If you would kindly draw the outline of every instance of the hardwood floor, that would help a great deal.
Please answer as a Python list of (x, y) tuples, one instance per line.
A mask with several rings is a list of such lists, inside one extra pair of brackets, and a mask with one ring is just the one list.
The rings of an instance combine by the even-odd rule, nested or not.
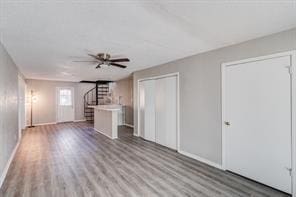
[(91, 124), (84, 122), (41, 126), (27, 130), (22, 140), (0, 192), (2, 196), (9, 197), (16, 196), (45, 197), (50, 196), (55, 197), (66, 196), (70, 197), (97, 196), (123, 196), (127, 197), (136, 196), (206, 196), (210, 197), (221, 196), (287, 196), (287, 195), (265, 186), (224, 171), (218, 170), (159, 145), (141, 139), (133, 136), (130, 128), (120, 127), (119, 139), (111, 140), (93, 130)]

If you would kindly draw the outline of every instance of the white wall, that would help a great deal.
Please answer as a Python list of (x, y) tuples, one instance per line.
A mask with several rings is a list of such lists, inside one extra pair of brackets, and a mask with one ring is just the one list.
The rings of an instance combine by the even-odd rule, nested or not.
[(227, 62), (276, 53), (296, 49), (296, 29), (283, 32), (231, 46), (200, 54), (179, 60), (155, 67), (140, 71), (134, 73), (134, 119), (135, 133), (137, 133), (137, 112), (138, 114), (137, 97), (138, 90), (137, 83), (138, 79), (176, 72), (180, 72), (180, 149), (189, 153), (201, 157), (217, 164), (222, 164), (222, 149), (221, 116), (221, 63)]
[[(37, 102), (33, 104), (33, 124), (39, 124), (52, 123), (56, 122), (56, 87), (73, 87), (75, 96), (74, 98), (75, 106), (75, 120), (85, 120), (84, 113), (84, 102), (83, 97), (86, 92), (96, 85), (88, 83), (68, 82), (55, 81), (41, 80), (36, 80), (30, 79), (26, 80), (27, 84), (27, 95), (29, 95), (31, 90), (33, 90), (37, 97)], [(31, 124), (30, 123), (30, 113), (27, 113), (27, 125)], [(27, 111), (30, 112), (30, 106), (27, 102)]]
[(18, 139), (18, 69), (0, 41), (0, 187), (1, 185), (1, 181), (3, 181), (5, 168), (17, 143)]

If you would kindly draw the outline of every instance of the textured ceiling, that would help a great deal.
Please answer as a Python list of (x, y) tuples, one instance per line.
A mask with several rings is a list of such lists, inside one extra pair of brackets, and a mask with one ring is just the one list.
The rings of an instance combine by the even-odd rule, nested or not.
[[(138, 0), (130, 1), (71, 0), (0, 0), (0, 39), (15, 62), (26, 77), (30, 78), (75, 81), (84, 80), (96, 80), (100, 79), (113, 80), (122, 78), (137, 70), (154, 66), (202, 52), (241, 42), (296, 27), (296, 0), (262, 1), (256, 0), (218, 1), (158, 0), (142, 1)], [(86, 54), (90, 53), (107, 52), (118, 57), (127, 57), (131, 59), (127, 69), (123, 69), (112, 67), (94, 70), (95, 65), (84, 63), (76, 63), (72, 60), (85, 60), (90, 59)]]

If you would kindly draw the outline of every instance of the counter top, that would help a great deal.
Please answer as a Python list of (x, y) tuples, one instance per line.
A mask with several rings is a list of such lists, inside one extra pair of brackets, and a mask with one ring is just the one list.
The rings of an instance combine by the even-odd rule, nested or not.
[(88, 106), (89, 108), (93, 108), (98, 110), (111, 111), (120, 111), (122, 107), (122, 105), (110, 104), (112, 105), (102, 105)]

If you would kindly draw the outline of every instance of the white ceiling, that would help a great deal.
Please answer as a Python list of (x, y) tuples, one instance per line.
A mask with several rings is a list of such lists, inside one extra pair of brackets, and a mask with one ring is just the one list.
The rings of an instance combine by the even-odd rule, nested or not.
[[(195, 1), (191, 0), (128, 0), (38, 0), (0, 0), (0, 39), (24, 75), (29, 78), (73, 81), (106, 79), (113, 80), (122, 78), (137, 70), (154, 66), (195, 54), (248, 40), (296, 27), (296, 0), (261, 1), (257, 0), (216, 1), (212, 0)], [(73, 60), (89, 59), (86, 54), (90, 52), (106, 52), (131, 59), (127, 69), (111, 67), (103, 69), (94, 69), (95, 65), (84, 63), (74, 63)], [(80, 59), (75, 56), (82, 56)]]

